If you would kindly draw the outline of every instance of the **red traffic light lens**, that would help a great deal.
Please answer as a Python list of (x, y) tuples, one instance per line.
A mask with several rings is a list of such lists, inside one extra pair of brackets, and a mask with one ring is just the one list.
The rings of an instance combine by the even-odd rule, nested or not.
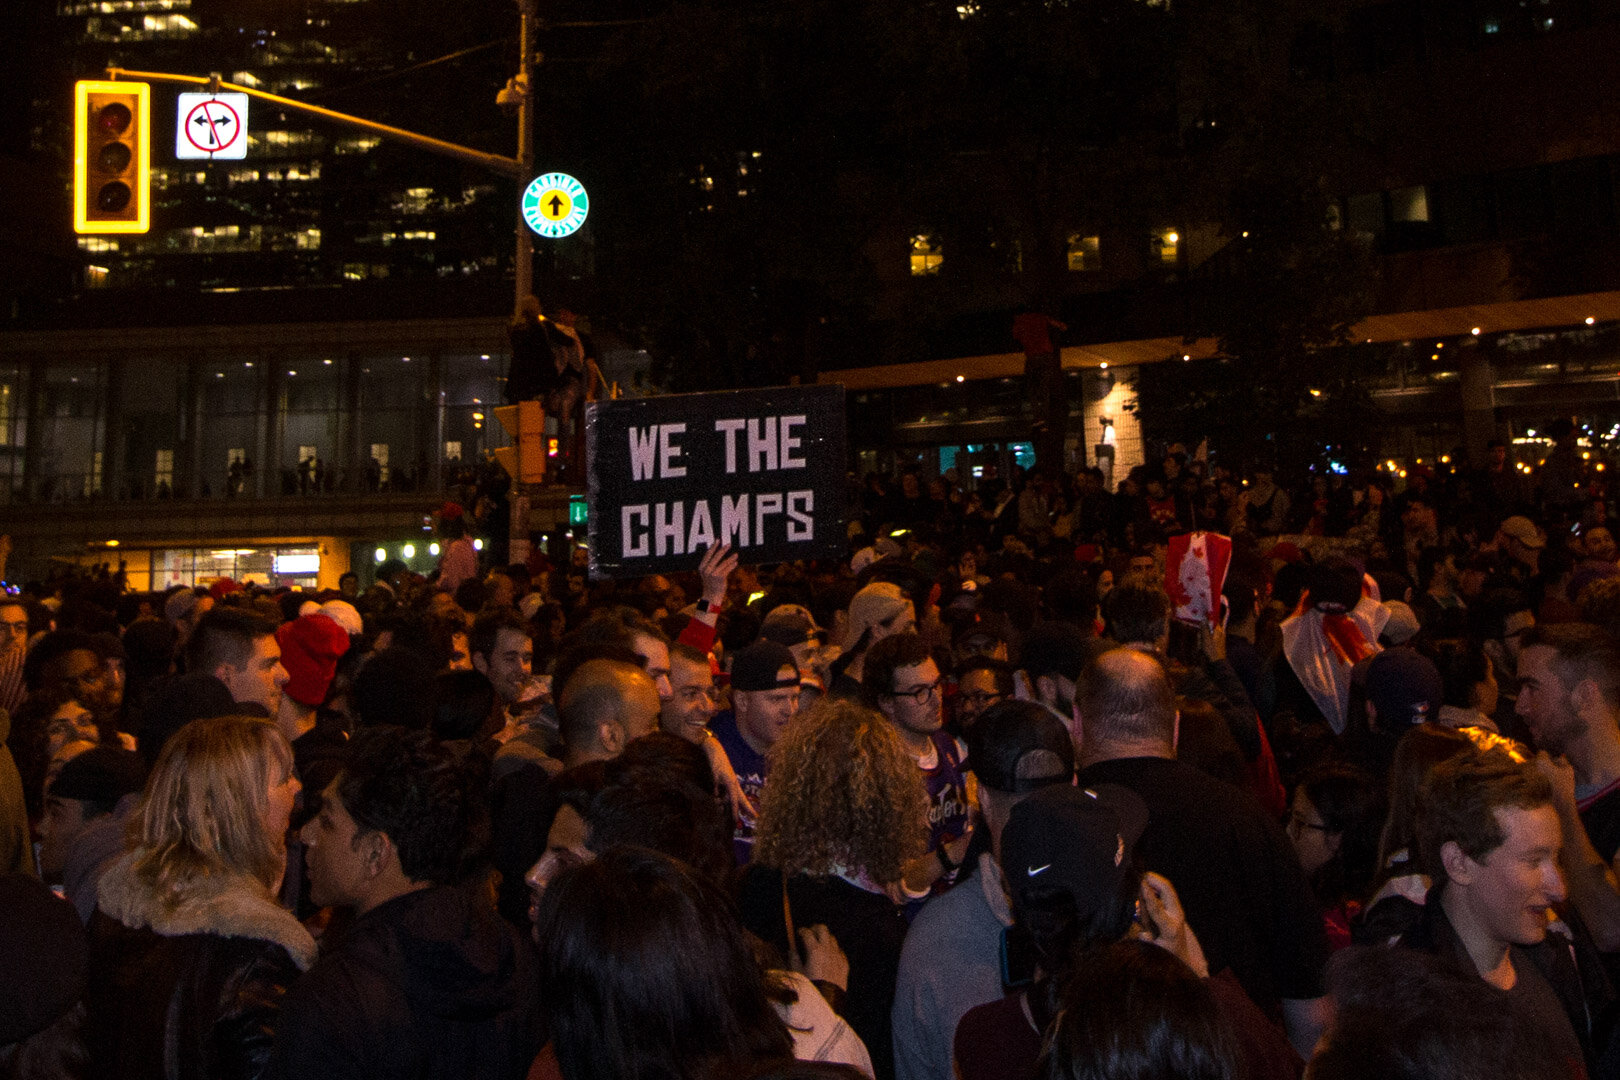
[(131, 201), (132, 193), (128, 185), (118, 181), (106, 183), (101, 187), (97, 195), (97, 208), (104, 213), (116, 213), (125, 209)]
[(107, 133), (116, 135), (121, 134), (129, 127), (133, 117), (130, 109), (125, 105), (119, 102), (114, 102), (102, 108), (97, 115), (96, 121), (99, 127)]
[(132, 152), (128, 145), (120, 142), (113, 142), (102, 147), (98, 155), (98, 161), (101, 171), (111, 174), (120, 174), (128, 168), (132, 159)]

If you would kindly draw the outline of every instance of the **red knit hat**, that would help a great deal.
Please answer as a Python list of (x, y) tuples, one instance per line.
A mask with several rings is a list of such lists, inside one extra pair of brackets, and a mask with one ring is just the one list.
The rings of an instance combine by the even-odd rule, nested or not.
[(335, 672), (337, 660), (349, 649), (349, 635), (337, 622), (323, 614), (311, 614), (280, 625), (275, 635), (282, 651), (281, 662), (290, 675), (284, 692), (295, 701), (305, 706), (316, 706), (323, 702)]
[(242, 590), (242, 585), (233, 579), (226, 577), (217, 580), (209, 586), (209, 594), (217, 601), (223, 600), (226, 596)]

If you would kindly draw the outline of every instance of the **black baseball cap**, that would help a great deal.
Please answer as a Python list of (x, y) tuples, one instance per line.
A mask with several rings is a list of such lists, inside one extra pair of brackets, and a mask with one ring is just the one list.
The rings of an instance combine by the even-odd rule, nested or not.
[(1118, 785), (1104, 784), (1086, 788), (1053, 785), (1032, 793), (1015, 806), (1001, 837), (1001, 865), (1015, 909), (1023, 906), (1032, 889), (1053, 888), (1068, 892), (1074, 899), (1079, 918), (1084, 922), (1116, 901), (1126, 878), (1136, 872), (1132, 853), (1148, 823), (1148, 809), (1137, 793)]
[(800, 673), (789, 647), (767, 639), (758, 641), (742, 650), (733, 659), (730, 675), (730, 686), (735, 691), (753, 692), (800, 686)]
[(1365, 697), (1376, 707), (1379, 726), (1385, 730), (1399, 732), (1436, 718), (1444, 697), (1443, 678), (1434, 662), (1409, 647), (1401, 646), (1387, 649), (1368, 660), (1365, 676)]
[(1074, 748), (1068, 728), (1049, 710), (1038, 703), (1018, 700), (1004, 700), (986, 709), (967, 732), (968, 764), (981, 785), (994, 791), (1017, 794), (1027, 793), (1050, 785), (1071, 783), (1074, 775)]
[(112, 746), (98, 746), (76, 755), (63, 766), (51, 785), (49, 792), (52, 796), (104, 803), (116, 803), (126, 795), (143, 790), (147, 772), (144, 761), (137, 753)]
[(822, 628), (816, 624), (811, 613), (801, 605), (783, 604), (774, 609), (766, 616), (761, 625), (760, 636), (761, 640), (770, 640), (789, 647), (799, 645), (823, 633)]

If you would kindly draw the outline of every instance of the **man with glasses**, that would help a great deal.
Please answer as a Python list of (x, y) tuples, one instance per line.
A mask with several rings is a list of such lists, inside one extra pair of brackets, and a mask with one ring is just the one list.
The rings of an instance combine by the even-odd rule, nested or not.
[(22, 601), (11, 598), (0, 598), (0, 707), (9, 713), (18, 707), (26, 695), (23, 670), (29, 633), (28, 610)]
[(957, 667), (957, 692), (954, 699), (956, 711), (957, 730), (965, 735), (981, 715), (990, 707), (1013, 695), (1013, 669), (1007, 662), (986, 656), (979, 656), (965, 662)]
[(902, 884), (914, 895), (942, 892), (954, 882), (969, 845), (976, 799), (965, 767), (966, 748), (944, 730), (942, 675), (927, 644), (916, 634), (908, 631), (881, 640), (867, 652), (863, 673), (863, 692), (869, 704), (887, 717), (921, 770), (930, 800), (928, 852), (907, 864)]
[(35, 645), (28, 658), (27, 668), (35, 677), (39, 688), (71, 697), (93, 714), (98, 728), (105, 733), (115, 730), (119, 721), (123, 690), (121, 680), (110, 664), (105, 641), (77, 629), (59, 629), (48, 634)]

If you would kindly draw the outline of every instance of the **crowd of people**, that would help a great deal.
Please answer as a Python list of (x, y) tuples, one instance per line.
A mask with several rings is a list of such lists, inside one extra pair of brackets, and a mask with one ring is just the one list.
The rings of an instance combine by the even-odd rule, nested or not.
[[(1620, 1077), (1620, 882), (1620, 571), (1600, 474), (1582, 463), (1571, 424), (1533, 482), (1500, 452), (1485, 467), (1320, 476), (1287, 491), (1263, 468), (1241, 476), (1174, 449), (1108, 491), (1101, 473), (1023, 477), (965, 492), (955, 476), (867, 477), (851, 510), (847, 559), (758, 568), (716, 547), (688, 574), (590, 582), (571, 558), (502, 565), (471, 547), (476, 517), (442, 509), (443, 566), (426, 578), (388, 561), (367, 590), (291, 591), (231, 582), (132, 594), (119, 574), (54, 580), (0, 600), (0, 1077), (545, 1078), (1243, 1078)], [(1193, 531), (1230, 538), (1201, 566), (1218, 602), (1188, 612), (1177, 537)]]

